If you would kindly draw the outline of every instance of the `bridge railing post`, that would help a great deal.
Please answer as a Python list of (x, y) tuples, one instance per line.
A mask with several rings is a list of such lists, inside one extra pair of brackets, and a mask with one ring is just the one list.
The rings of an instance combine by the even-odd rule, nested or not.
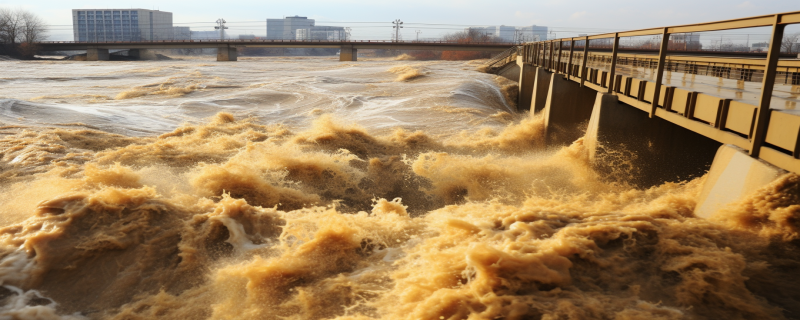
[(546, 64), (547, 48), (547, 43), (545, 42), (541, 42), (540, 45), (541, 50), (539, 60), (540, 58), (540, 63), (539, 65), (544, 68), (546, 68)]
[(776, 14), (773, 21), (771, 38), (767, 55), (761, 93), (757, 110), (755, 126), (749, 152), (752, 157), (757, 158), (759, 157), (761, 147), (764, 143), (766, 136), (769, 123), (770, 113), (770, 107), (777, 70), (777, 66), (778, 62), (784, 33), (785, 25), (780, 23), (781, 18), (781, 14)]
[(530, 45), (526, 45), (527, 50), (525, 58), (527, 64), (532, 64), (532, 52), (533, 54), (532, 46)]
[(572, 67), (574, 48), (574, 44), (575, 42), (573, 37), (571, 40), (570, 38), (570, 47), (568, 63), (567, 68), (567, 78), (571, 80), (572, 72)]
[(656, 80), (654, 88), (654, 95), (651, 102), (650, 118), (655, 117), (656, 110), (657, 110), (660, 97), (662, 83), (663, 73), (665, 66), (666, 58), (667, 54), (670, 35), (669, 28), (664, 28), (662, 35), (662, 41), (660, 46), (660, 50), (658, 60), (656, 76)]
[(582, 59), (581, 71), (580, 76), (581, 74), (581, 80), (580, 84), (582, 88), (586, 79), (586, 74), (589, 70), (587, 65), (588, 59), (589, 41), (590, 41), (588, 36), (585, 37), (584, 46), (584, 51)]
[(527, 48), (526, 46), (522, 46), (522, 51), (520, 53), (521, 58), (522, 56), (522, 60), (523, 64), (525, 64), (527, 59)]
[(548, 69), (550, 69), (552, 70), (554, 65), (554, 61), (555, 47), (554, 49), (555, 42), (556, 41), (552, 40), (548, 43), (550, 50), (550, 57), (548, 63)]
[(563, 49), (563, 42), (560, 38), (558, 41), (558, 56), (556, 60), (555, 71), (556, 73), (560, 73), (561, 71), (561, 61)]
[(614, 89), (615, 81), (615, 75), (617, 59), (619, 43), (620, 40), (619, 33), (615, 33), (613, 42), (611, 64), (609, 74), (609, 83), (607, 93), (613, 93)]

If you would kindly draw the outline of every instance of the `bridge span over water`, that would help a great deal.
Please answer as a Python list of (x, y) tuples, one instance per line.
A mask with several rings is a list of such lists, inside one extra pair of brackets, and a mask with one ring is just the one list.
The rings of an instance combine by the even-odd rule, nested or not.
[[(489, 66), (501, 72), (512, 67), (519, 72), (519, 108), (542, 114), (545, 122), (548, 145), (556, 146), (570, 143), (582, 137), (589, 157), (598, 169), (613, 174), (619, 171), (636, 174), (638, 185), (649, 186), (708, 174), (695, 214), (704, 217), (788, 172), (800, 173), (800, 56), (781, 53), (781, 47), (786, 26), (800, 23), (800, 11), (777, 14), (716, 22), (628, 31), (527, 43), (489, 61)], [(701, 51), (688, 51), (685, 46), (676, 45), (674, 36), (700, 32), (714, 32), (747, 28), (770, 28), (769, 49), (763, 53), (740, 53)], [(620, 47), (621, 40), (645, 36), (651, 39), (660, 37), (653, 46), (647, 45)], [(619, 169), (631, 167), (635, 172)]]
[[(800, 24), (800, 11), (722, 21), (637, 30), (526, 43), (520, 46), (512, 43), (470, 43), (397, 41), (346, 41), (342, 42), (235, 40), (83, 43), (79, 42), (43, 42), (39, 44), (44, 51), (87, 50), (87, 60), (107, 60), (109, 49), (129, 49), (217, 48), (219, 61), (236, 61), (236, 47), (339, 48), (341, 61), (355, 61), (358, 49), (503, 51), (486, 65), (500, 74), (519, 80), (518, 108), (543, 115), (547, 145), (555, 147), (577, 141), (585, 146), (586, 155), (599, 171), (634, 176), (634, 183), (645, 187), (707, 175), (695, 214), (705, 217), (789, 172), (800, 173), (800, 57), (781, 53), (786, 25)], [(692, 50), (676, 41), (690, 33), (715, 32), (750, 28), (769, 29), (770, 39), (766, 52), (760, 53)], [(638, 37), (659, 38), (656, 43), (633, 45), (622, 46), (620, 42)]]
[(446, 51), (478, 51), (501, 52), (518, 44), (513, 43), (479, 42), (466, 43), (442, 41), (393, 41), (371, 40), (340, 41), (300, 40), (165, 40), (163, 41), (144, 41), (128, 42), (124, 41), (100, 42), (53, 41), (37, 43), (41, 51), (87, 51), (87, 61), (109, 60), (109, 50), (131, 50), (133, 55), (139, 54), (139, 50), (152, 49), (193, 49), (214, 48), (218, 49), (217, 61), (237, 61), (237, 48), (246, 47), (277, 48), (340, 48), (340, 61), (357, 61), (357, 49), (419, 50)]

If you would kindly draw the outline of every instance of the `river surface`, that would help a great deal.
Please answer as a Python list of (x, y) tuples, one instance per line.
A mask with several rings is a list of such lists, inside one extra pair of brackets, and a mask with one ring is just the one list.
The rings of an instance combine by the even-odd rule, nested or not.
[(800, 177), (789, 174), (704, 220), (692, 214), (705, 178), (641, 189), (630, 186), (621, 174), (606, 178), (591, 168), (581, 138), (566, 147), (544, 147), (542, 116), (514, 112), (514, 83), (476, 70), (481, 61), (454, 62), (375, 59), (344, 63), (328, 57), (240, 58), (239, 62), (215, 62), (212, 57), (181, 57), (175, 60), (123, 62), (35, 61), (0, 61), (0, 319), (723, 319), (800, 319)]

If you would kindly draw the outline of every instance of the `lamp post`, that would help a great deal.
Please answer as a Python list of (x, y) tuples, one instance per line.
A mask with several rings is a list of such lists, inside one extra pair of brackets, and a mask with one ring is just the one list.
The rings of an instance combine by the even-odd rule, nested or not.
[(225, 39), (224, 32), (225, 29), (227, 29), (229, 28), (225, 26), (226, 21), (224, 19), (220, 18), (215, 22), (219, 25), (214, 28), (220, 31), (220, 39), (223, 40)]
[(391, 23), (393, 24), (393, 29), (395, 29), (395, 42), (399, 42), (399, 29), (404, 27), (402, 26), (403, 22), (399, 19), (397, 19)]

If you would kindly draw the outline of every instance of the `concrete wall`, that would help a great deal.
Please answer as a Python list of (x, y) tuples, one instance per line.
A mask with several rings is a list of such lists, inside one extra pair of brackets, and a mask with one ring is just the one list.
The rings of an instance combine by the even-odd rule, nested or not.
[(87, 55), (86, 60), (89, 61), (108, 61), (110, 58), (108, 49), (87, 49)]
[(521, 70), (520, 66), (519, 66), (515, 63), (510, 63), (498, 70), (496, 73), (499, 76), (501, 76), (514, 81), (519, 81), (519, 78)]
[(545, 106), (543, 110), (546, 130), (546, 142), (548, 146), (567, 145), (580, 138), (583, 137), (586, 127), (592, 114), (592, 110), (595, 103), (597, 92), (587, 87), (582, 87), (578, 84), (568, 80), (562, 75), (558, 74), (554, 74), (551, 78)]
[(237, 61), (238, 59), (238, 53), (236, 48), (234, 47), (222, 46), (223, 47), (218, 47), (217, 52), (217, 61)]
[(531, 101), (531, 108), (534, 112), (538, 112), (544, 109), (547, 101), (547, 97), (550, 85), (550, 81), (552, 77), (552, 73), (541, 67), (536, 67), (535, 74), (535, 78), (533, 86), (531, 89), (532, 94)]
[(517, 64), (520, 69), (518, 80), (519, 82), (518, 108), (517, 106), (518, 111), (531, 110), (531, 102), (536, 75), (536, 67), (522, 63), (520, 58)]
[(787, 172), (760, 160), (752, 158), (743, 149), (730, 145), (723, 145), (717, 151), (712, 165), (702, 189), (695, 212), (698, 217), (707, 218), (711, 216), (726, 205), (736, 202), (743, 197), (772, 182)]
[(596, 97), (591, 116), (585, 135), (584, 144), (596, 169), (603, 173), (621, 178), (641, 187), (651, 187), (669, 181), (676, 182), (701, 176), (707, 172), (721, 143), (660, 118), (650, 118), (646, 112), (619, 102), (616, 95), (595, 93)]
[(357, 49), (353, 48), (353, 46), (351, 45), (343, 45), (340, 49), (340, 61), (357, 61)]

